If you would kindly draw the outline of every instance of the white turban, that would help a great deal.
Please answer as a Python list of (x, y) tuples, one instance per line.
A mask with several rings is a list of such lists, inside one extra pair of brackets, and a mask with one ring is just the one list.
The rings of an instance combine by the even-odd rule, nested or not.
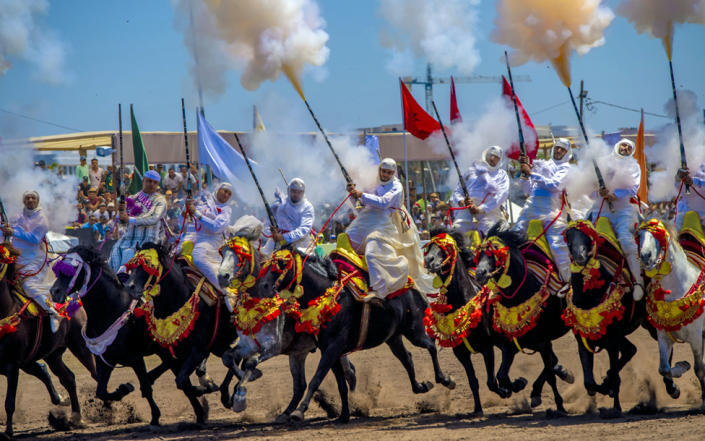
[(380, 162), (379, 167), (382, 170), (397, 171), (397, 165), (395, 160), (391, 158), (385, 158)]
[(29, 190), (24, 192), (22, 197), (23, 201), (27, 196), (32, 195), (34, 195), (39, 203), (39, 196), (38, 192), (33, 190)]
[(289, 183), (289, 190), (296, 190), (305, 191), (305, 184), (303, 180), (303, 179), (296, 177), (298, 178), (293, 178)]
[[(494, 145), (496, 146), (491, 146), (484, 150), (482, 154), (482, 159), (486, 164), (490, 171), (494, 171), (500, 168), (501, 166), (504, 155), (504, 151), (501, 147)], [(499, 156), (500, 160), (494, 167), (490, 166), (487, 160), (489, 155)]]
[(553, 159), (556, 163), (562, 163), (570, 161), (572, 157), (572, 149), (570, 140), (566, 138), (559, 138), (555, 140), (551, 156), (553, 158), (553, 151), (556, 147), (560, 147), (566, 150), (566, 154), (559, 160)]
[(234, 191), (233, 186), (228, 182), (222, 182), (218, 184), (215, 189), (215, 194), (216, 194), (222, 189), (226, 189), (230, 191), (232, 194)]
[(623, 138), (614, 145), (614, 151), (615, 155), (620, 156), (622, 156), (619, 151), (622, 144), (627, 144), (631, 146), (631, 154), (627, 156), (631, 156), (634, 154), (635, 150), (635, 146), (634, 142), (628, 139), (624, 138)]

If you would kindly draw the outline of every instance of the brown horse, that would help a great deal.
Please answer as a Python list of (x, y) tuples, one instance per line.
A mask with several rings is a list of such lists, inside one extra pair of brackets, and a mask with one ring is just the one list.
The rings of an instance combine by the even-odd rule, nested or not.
[(7, 388), (5, 402), (5, 409), (7, 417), (6, 434), (12, 437), (13, 429), (13, 417), (20, 369), (40, 379), (47, 387), (53, 404), (60, 404), (61, 398), (54, 388), (46, 369), (37, 361), (43, 358), (69, 394), (72, 413), (70, 422), (76, 425), (80, 424), (80, 407), (76, 390), (75, 376), (62, 359), (63, 354), (67, 347), (90, 372), (96, 378), (95, 360), (85, 345), (81, 336), (81, 328), (86, 320), (85, 312), (80, 308), (70, 320), (63, 319), (56, 333), (52, 333), (49, 322), (41, 313), (39, 317), (28, 314), (28, 302), (23, 302), (13, 293), (20, 284), (17, 268), (14, 262), (19, 253), (10, 243), (1, 243), (0, 248), (0, 274), (4, 274), (0, 282), (0, 374), (7, 376)]

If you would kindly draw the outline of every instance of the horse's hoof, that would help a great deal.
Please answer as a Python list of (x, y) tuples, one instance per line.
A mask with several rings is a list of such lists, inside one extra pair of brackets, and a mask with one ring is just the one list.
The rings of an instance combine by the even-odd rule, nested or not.
[(531, 396), (530, 406), (531, 408), (535, 408), (542, 404), (542, 400), (541, 396)]
[(574, 376), (570, 371), (559, 364), (557, 364), (554, 368), (554, 373), (563, 381), (569, 384), (573, 384), (575, 380)]
[(236, 393), (233, 397), (232, 402), (231, 408), (234, 412), (239, 413), (244, 411), (247, 407), (247, 405), (245, 397), (243, 395), (240, 399)]
[(70, 417), (69, 420), (69, 424), (70, 424), (72, 428), (80, 428), (84, 427), (84, 426), (80, 412), (72, 412)]
[(677, 378), (681, 376), (691, 368), (691, 365), (686, 361), (678, 361), (671, 369), (671, 377), (673, 378)]
[(161, 430), (162, 428), (159, 422), (157, 421), (153, 421), (147, 426), (147, 430), (151, 432), (156, 432)]
[(0, 432), (0, 441), (12, 441), (12, 434), (10, 433), (4, 433)]
[(413, 388), (413, 392), (416, 394), (420, 394), (429, 392), (434, 387), (433, 383), (432, 383), (428, 381), (424, 381), (426, 382), (419, 383), (418, 386)]
[(66, 396), (65, 397), (59, 394), (58, 396), (59, 398), (58, 402), (54, 404), (61, 406), (70, 406), (70, 397)]
[(335, 421), (336, 424), (346, 424), (350, 422), (350, 416), (348, 415), (340, 415)]
[(680, 396), (680, 390), (676, 384), (673, 382), (672, 382), (664, 384), (666, 385), (666, 390), (669, 396), (674, 399), (678, 399)]
[(290, 421), (290, 417), (288, 414), (284, 413), (283, 413), (279, 415), (278, 415), (274, 421), (274, 424), (288, 424)]
[(206, 393), (211, 393), (215, 392), (219, 390), (219, 386), (206, 374), (205, 375), (198, 377), (199, 385), (206, 389)]
[(484, 413), (482, 409), (481, 408), (477, 408), (469, 415), (472, 417), (480, 417), (484, 415)]
[(443, 386), (444, 386), (450, 390), (454, 390), (456, 388), (456, 384), (452, 377), (448, 376), (445, 381), (442, 382)]
[(120, 395), (120, 399), (124, 398), (127, 395), (131, 393), (135, 390), (135, 386), (131, 383), (127, 382), (129, 383), (124, 383), (119, 386), (117, 390), (118, 394)]
[(624, 415), (622, 415), (622, 411), (620, 409), (612, 408), (600, 408), (599, 410), (600, 418), (605, 419), (613, 419), (620, 418)]
[(291, 413), (289, 417), (292, 422), (299, 423), (304, 421), (304, 414), (301, 410), (296, 410)]
[(263, 375), (262, 371), (256, 368), (255, 367), (252, 371), (251, 376), (249, 381), (251, 382), (255, 381), (263, 376)]
[(500, 387), (493, 391), (502, 398), (504, 399), (508, 398), (512, 395), (512, 391), (511, 390)]
[(525, 388), (528, 383), (527, 379), (523, 377), (518, 377), (515, 381), (511, 383), (511, 386), (512, 392), (517, 393), (521, 391)]

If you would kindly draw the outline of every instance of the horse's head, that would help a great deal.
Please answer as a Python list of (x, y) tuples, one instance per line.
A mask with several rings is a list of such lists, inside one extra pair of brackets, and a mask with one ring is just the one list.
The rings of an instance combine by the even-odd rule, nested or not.
[(9, 274), (12, 272), (10, 268), (14, 269), (14, 265), (19, 255), (21, 254), (20, 251), (13, 247), (10, 242), (4, 242), (0, 244), (0, 281), (4, 280), (7, 277), (14, 278), (14, 274)]
[(72, 248), (63, 256), (53, 264), (52, 269), (56, 277), (55, 281), (50, 289), (50, 293), (53, 301), (59, 303), (65, 302), (67, 298), (75, 294), (76, 297), (81, 298), (88, 292), (88, 286), (93, 274), (95, 278), (100, 277), (99, 272), (102, 272), (103, 268), (102, 258), (100, 254), (84, 246), (77, 246)]
[(128, 293), (134, 298), (139, 298), (143, 296), (148, 300), (159, 294), (160, 290), (159, 284), (163, 277), (165, 269), (164, 258), (165, 251), (161, 246), (153, 243), (146, 243), (139, 249), (131, 259), (127, 262), (125, 266), (129, 273), (129, 277), (125, 285)]
[(303, 273), (303, 257), (297, 252), (289, 248), (284, 248), (273, 253), (271, 258), (264, 264), (266, 271), (262, 271), (262, 276), (260, 282), (261, 292), (263, 296), (270, 296), (281, 292), (287, 298), (294, 294), (299, 298), (303, 288), (301, 284)]
[(564, 238), (567, 243), (571, 261), (578, 266), (585, 266), (591, 259), (595, 257), (599, 243), (603, 240), (600, 236), (590, 220), (577, 220), (569, 222), (563, 233)]
[(509, 246), (505, 245), (499, 237), (495, 236), (491, 236), (484, 240), (480, 247), (476, 256), (476, 279), (480, 284), (484, 285), (491, 279), (497, 279), (500, 274), (505, 274), (509, 268), (511, 255)]
[(259, 254), (246, 237), (236, 236), (228, 240), (220, 249), (220, 253), (222, 257), (221, 263), (218, 270), (218, 281), (221, 288), (236, 288), (243, 284), (253, 284), (256, 277), (255, 271), (258, 271), (259, 260)]
[(639, 254), (641, 265), (647, 274), (656, 272), (660, 269), (662, 265), (667, 264), (666, 260), (668, 249), (670, 234), (664, 222), (656, 218), (652, 218), (642, 222), (638, 228), (635, 235), (639, 250)]
[(454, 268), (460, 253), (460, 249), (463, 245), (463, 235), (454, 231), (452, 232), (439, 232), (433, 235), (429, 242), (424, 247), (424, 263), (429, 272), (439, 276), (449, 275)]

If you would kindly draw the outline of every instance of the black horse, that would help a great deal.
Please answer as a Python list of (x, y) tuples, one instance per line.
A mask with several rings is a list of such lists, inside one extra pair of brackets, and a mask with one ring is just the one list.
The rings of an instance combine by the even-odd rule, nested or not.
[(202, 385), (194, 386), (189, 378), (211, 353), (220, 357), (227, 351), (237, 335), (236, 328), (229, 319), (230, 315), (221, 298), (216, 299), (211, 305), (199, 295), (197, 286), (186, 277), (181, 263), (175, 261), (164, 247), (158, 244), (147, 242), (141, 246), (133, 259), (127, 265), (130, 270), (129, 277), (125, 285), (128, 293), (135, 299), (147, 294), (152, 298), (151, 311), (147, 310), (142, 313), (145, 318), (157, 323), (169, 317), (178, 318), (179, 332), (174, 341), (162, 341), (157, 349), (162, 360), (170, 359), (170, 369), (174, 372), (177, 387), (185, 393), (195, 411), (197, 423), (204, 424), (207, 419), (207, 406), (198, 401), (204, 394), (218, 390)]
[[(59, 328), (55, 334), (51, 330), (49, 320), (44, 317), (33, 317), (28, 314), (27, 308), (13, 293), (20, 281), (15, 263), (3, 262), (0, 266), (0, 271), (4, 268), (4, 275), (0, 281), (0, 374), (7, 376), (7, 388), (5, 401), (6, 421), (6, 435), (13, 436), (13, 417), (20, 369), (40, 379), (46, 386), (53, 404), (60, 404), (62, 398), (56, 391), (44, 366), (37, 361), (44, 359), (53, 373), (57, 376), (69, 395), (72, 413), (71, 424), (80, 424), (80, 406), (76, 389), (75, 375), (65, 364), (62, 358), (67, 347), (89, 371), (93, 378), (97, 378), (94, 358), (85, 345), (81, 336), (81, 328), (86, 321), (85, 311), (79, 308), (71, 320), (62, 320)], [(11, 256), (18, 256), (19, 252), (9, 242), (0, 244)]]
[[(114, 392), (108, 392), (108, 385), (113, 369), (119, 364), (131, 367), (138, 379), (142, 396), (148, 401), (151, 412), (151, 425), (159, 425), (160, 410), (154, 400), (152, 386), (155, 379), (168, 369), (168, 364), (163, 363), (148, 374), (143, 357), (156, 353), (156, 345), (149, 335), (144, 320), (136, 318), (133, 313), (137, 300), (132, 298), (123, 287), (112, 270), (102, 257), (99, 252), (84, 246), (77, 246), (67, 251), (67, 256), (78, 255), (82, 261), (77, 261), (74, 270), (79, 272), (71, 288), (72, 275), (66, 272), (57, 271), (57, 279), (51, 289), (53, 301), (62, 303), (85, 284), (86, 289), (80, 297), (88, 317), (85, 329), (85, 335), (89, 341), (95, 342), (97, 346), (104, 346), (97, 352), (102, 352), (97, 358), (97, 375), (98, 381), (96, 397), (106, 402), (119, 401), (135, 389), (131, 383), (120, 384)], [(90, 268), (89, 280), (87, 280), (83, 262)]]
[[(482, 287), (468, 272), (468, 268), (472, 267), (474, 258), (471, 250), (465, 246), (464, 235), (458, 231), (441, 228), (431, 231), (431, 241), (426, 245), (425, 264), (429, 271), (442, 279), (443, 285), (438, 304), (447, 304), (450, 308), (444, 313), (451, 317), (461, 308), (466, 309), (463, 313), (470, 324), (465, 324), (470, 329), (462, 333), (467, 335), (460, 340), (454, 335), (454, 341), (449, 341), (455, 356), (464, 367), (474, 399), (474, 412), (478, 414), (483, 413), (479, 392), (479, 385), (470, 356), (475, 353), (482, 354), (487, 374), (487, 387), (504, 399), (509, 397), (512, 392), (519, 392), (526, 386), (527, 380), (521, 377), (511, 383), (511, 389), (506, 389), (498, 384), (494, 371), (494, 346), (501, 348), (509, 343), (503, 336), (493, 330), (491, 323), (493, 308), (479, 293)], [(472, 301), (471, 308), (465, 307)]]
[[(306, 390), (305, 362), (308, 355), (316, 350), (317, 346), (315, 335), (295, 331), (296, 320), (288, 314), (283, 314), (280, 310), (279, 316), (268, 321), (261, 320), (256, 333), (257, 344), (253, 343), (252, 335), (241, 334), (237, 345), (223, 356), (223, 361), (229, 370), (221, 386), (221, 400), (224, 406), (231, 407), (237, 412), (246, 409), (246, 383), (257, 378), (262, 374), (255, 368), (258, 364), (277, 355), (288, 355), (291, 375), (293, 379), (293, 395), (286, 409), (277, 417), (276, 422), (284, 423), (289, 421), (289, 416), (296, 408)], [(223, 289), (230, 287), (234, 280), (242, 281), (249, 276), (260, 275), (262, 260), (258, 247), (252, 245), (250, 241), (243, 238), (230, 240), (221, 248), (222, 260), (219, 272), (219, 283)], [(255, 283), (240, 294), (240, 302), (235, 308), (242, 308), (243, 295), (255, 299), (272, 299), (275, 293), (270, 289), (264, 290), (262, 282), (258, 279)], [(345, 355), (341, 360), (345, 380), (352, 391), (356, 388), (355, 368)], [(239, 380), (232, 395), (229, 395), (229, 385), (233, 376), (237, 376)], [(327, 268), (318, 275), (328, 278)]]
[[(406, 369), (414, 393), (425, 393), (434, 386), (429, 382), (418, 383), (411, 355), (404, 346), (402, 337), (406, 337), (414, 345), (428, 350), (433, 362), (436, 382), (453, 390), (455, 382), (443, 373), (439, 363), (434, 341), (426, 334), (423, 322), (424, 314), (427, 304), (422, 295), (413, 288), (396, 297), (386, 300), (382, 306), (367, 306), (355, 299), (350, 287), (344, 284), (336, 297), (340, 310), (318, 331), (318, 345), (322, 353), (317, 369), (298, 408), (289, 415), (293, 421), (302, 421), (312, 397), (331, 368), (337, 381), (343, 407), (338, 421), (345, 422), (349, 421), (348, 393), (341, 356), (359, 349), (369, 349), (386, 343)], [(295, 291), (298, 284), (303, 288), (303, 295), (298, 301), (303, 310), (313, 300), (319, 297), (341, 279), (338, 270), (329, 258), (319, 258), (314, 255), (306, 257), (299, 251), (291, 248), (283, 251), (306, 261), (302, 268), (283, 270), (274, 256), (270, 268), (260, 280), (262, 290), (273, 294), (287, 288)], [(369, 315), (366, 328), (361, 325), (367, 307)], [(299, 283), (296, 279), (298, 272), (302, 275)]]
[[(528, 306), (534, 316), (533, 326), (510, 339), (512, 344), (503, 346), (502, 361), (497, 377), (501, 387), (512, 388), (508, 373), (515, 356), (520, 350), (527, 349), (539, 352), (545, 367), (532, 386), (531, 395), (531, 406), (535, 407), (541, 404), (541, 393), (544, 383), (548, 382), (553, 390), (557, 411), (565, 414), (562, 398), (557, 388), (556, 375), (570, 383), (574, 381), (573, 376), (560, 365), (552, 347), (552, 341), (561, 337), (569, 330), (561, 318), (565, 300), (553, 295), (539, 297), (542, 290), (546, 288), (545, 283), (528, 270), (523, 250), (527, 244), (526, 236), (520, 232), (505, 230), (503, 225), (498, 223), (489, 232), (480, 250), (476, 271), (476, 280), (484, 285), (493, 279), (497, 286), (497, 301), (495, 308), (503, 307), (506, 312), (520, 305)], [(496, 309), (493, 319), (496, 325), (498, 315)], [(529, 316), (522, 313), (523, 318)], [(535, 302), (538, 297), (541, 302)]]

